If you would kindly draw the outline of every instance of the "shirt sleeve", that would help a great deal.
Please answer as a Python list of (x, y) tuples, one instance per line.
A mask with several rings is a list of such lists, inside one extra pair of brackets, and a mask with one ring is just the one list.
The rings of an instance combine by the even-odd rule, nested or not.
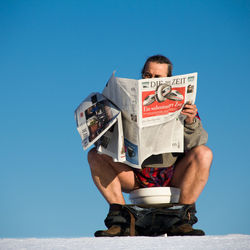
[(185, 124), (184, 127), (184, 150), (186, 151), (192, 149), (193, 147), (206, 144), (208, 139), (208, 135), (204, 128), (203, 127), (200, 119), (196, 117), (195, 116), (194, 121), (192, 124)]

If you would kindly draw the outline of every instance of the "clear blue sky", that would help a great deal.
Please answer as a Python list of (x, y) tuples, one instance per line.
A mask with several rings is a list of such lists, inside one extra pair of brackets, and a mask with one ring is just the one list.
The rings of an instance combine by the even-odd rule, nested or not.
[(151, 1), (133, 0), (119, 1), (115, 0), (99, 1), (62, 1), (1, 0), (0, 5), (0, 172), (0, 237), (69, 237), (92, 236), (96, 230), (105, 228), (103, 221), (108, 211), (108, 206), (93, 184), (86, 158), (87, 152), (83, 151), (74, 118), (74, 110), (91, 91), (101, 91), (112, 72), (116, 69), (118, 77), (139, 78), (142, 65), (147, 57), (157, 53), (167, 55), (174, 63), (174, 74), (198, 72), (199, 76), (198, 81), (197, 106), (205, 128), (209, 134), (208, 146), (214, 151), (214, 159), (209, 181), (197, 204), (199, 221), (195, 227), (205, 229), (207, 234), (250, 234), (250, 197), (250, 166), (249, 159), (250, 153), (249, 138), (250, 107), (248, 93), (250, 89), (249, 73), (250, 43), (250, 2), (241, 0), (209, 1), (185, 1), (165, 0)]

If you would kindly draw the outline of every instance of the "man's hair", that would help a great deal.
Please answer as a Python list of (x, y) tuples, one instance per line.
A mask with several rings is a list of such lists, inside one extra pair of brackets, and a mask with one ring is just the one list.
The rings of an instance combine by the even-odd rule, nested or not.
[(143, 67), (141, 73), (142, 75), (142, 77), (145, 72), (146, 67), (148, 63), (153, 62), (155, 62), (161, 64), (168, 64), (168, 72), (167, 77), (172, 76), (172, 70), (173, 66), (170, 60), (166, 57), (162, 55), (155, 55), (150, 57), (149, 57), (146, 61)]

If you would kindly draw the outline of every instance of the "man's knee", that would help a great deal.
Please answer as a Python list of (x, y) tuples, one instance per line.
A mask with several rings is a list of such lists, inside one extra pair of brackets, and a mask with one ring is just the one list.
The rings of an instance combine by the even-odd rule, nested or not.
[(113, 161), (111, 157), (107, 155), (103, 154), (97, 152), (96, 148), (92, 148), (88, 153), (88, 161), (89, 165), (92, 170), (97, 169), (99, 169), (104, 163), (107, 164), (111, 165), (112, 160)]
[(213, 155), (212, 150), (208, 147), (204, 145), (200, 145), (200, 146), (195, 147), (192, 151), (194, 157), (196, 161), (198, 161), (202, 165), (210, 167), (211, 163), (212, 163)]
[(92, 148), (88, 153), (88, 160), (90, 167), (93, 167), (95, 162), (97, 159), (98, 158), (98, 154), (95, 148)]

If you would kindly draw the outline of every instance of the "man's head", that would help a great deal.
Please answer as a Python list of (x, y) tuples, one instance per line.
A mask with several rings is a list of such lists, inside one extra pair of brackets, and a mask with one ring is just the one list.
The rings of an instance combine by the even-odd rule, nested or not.
[(154, 78), (172, 76), (172, 64), (170, 60), (166, 57), (162, 55), (157, 55), (149, 57), (145, 63), (141, 73), (142, 74), (142, 78)]

